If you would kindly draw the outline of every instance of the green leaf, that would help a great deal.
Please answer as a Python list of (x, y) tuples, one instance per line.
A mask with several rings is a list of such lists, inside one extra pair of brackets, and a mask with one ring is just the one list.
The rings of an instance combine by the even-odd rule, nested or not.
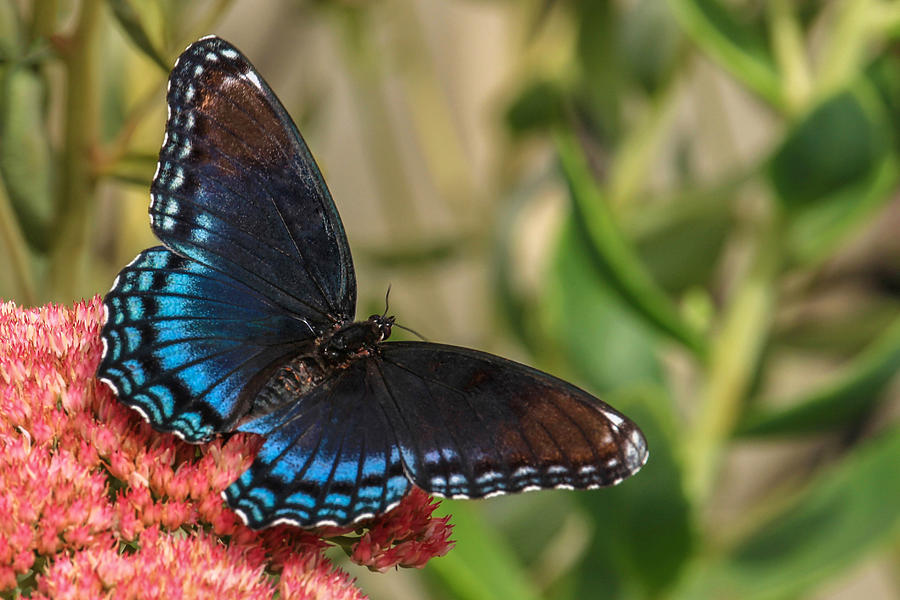
[(562, 169), (569, 186), (578, 225), (583, 228), (589, 240), (594, 267), (601, 271), (610, 284), (610, 289), (615, 290), (630, 307), (648, 323), (680, 342), (700, 357), (706, 355), (706, 346), (703, 337), (683, 320), (671, 301), (654, 280), (620, 231), (610, 210), (595, 182), (578, 145), (571, 133), (559, 130), (556, 138)]
[(840, 575), (896, 534), (900, 525), (900, 478), (896, 474), (900, 452), (900, 430), (895, 426), (877, 438), (856, 449), (839, 464), (830, 468), (817, 477), (793, 503), (736, 545), (724, 560), (709, 563), (688, 589), (684, 597), (699, 598), (741, 598), (747, 600), (762, 598), (794, 598), (803, 597), (829, 579)]
[[(576, 598), (613, 597), (651, 598), (660, 596), (677, 581), (695, 549), (696, 533), (692, 523), (691, 510), (683, 489), (681, 467), (678, 461), (676, 448), (679, 432), (669, 399), (657, 387), (614, 396), (608, 400), (637, 423), (647, 437), (650, 456), (648, 462), (638, 474), (614, 488), (577, 494), (578, 499), (593, 517), (596, 527), (592, 541), (579, 570)], [(628, 590), (629, 594), (615, 593), (617, 589)], [(606, 590), (601, 596), (596, 590)]]
[(168, 72), (170, 68), (169, 62), (152, 42), (146, 26), (146, 17), (140, 13), (138, 6), (132, 0), (108, 0), (113, 13), (126, 35), (138, 49), (159, 66), (164, 72)]
[(748, 437), (807, 434), (839, 429), (864, 417), (885, 398), (883, 393), (884, 389), (900, 371), (900, 319), (897, 319), (885, 332), (848, 365), (838, 379), (789, 404), (788, 408), (767, 411), (759, 409), (749, 413), (744, 417), (736, 435)]
[(563, 107), (565, 102), (564, 93), (557, 85), (548, 81), (539, 80), (530, 82), (518, 95), (508, 107), (505, 118), (508, 129), (514, 134), (519, 135), (539, 131), (543, 131), (560, 122), (564, 111)]
[(620, 69), (620, 58), (617, 54), (617, 42), (619, 34), (619, 23), (613, 3), (590, 0), (582, 0), (574, 3), (575, 21), (577, 28), (577, 58), (581, 72), (579, 96), (585, 96), (581, 103), (591, 116), (590, 121), (596, 124), (599, 130), (610, 137), (616, 137), (621, 128), (621, 100), (623, 84)]
[(590, 247), (583, 232), (570, 220), (561, 230), (552, 267), (548, 275), (545, 300), (540, 307), (546, 312), (548, 323), (546, 335), (555, 341), (551, 348), (554, 354), (560, 349), (566, 363), (575, 369), (580, 379), (588, 382), (591, 389), (604, 392), (634, 385), (662, 381), (663, 375), (655, 353), (655, 340), (644, 324), (610, 289), (610, 285), (591, 264)]
[(442, 514), (450, 514), (456, 546), (445, 556), (431, 561), (425, 574), (443, 590), (451, 590), (454, 598), (464, 600), (493, 600), (499, 598), (514, 600), (538, 600), (539, 596), (530, 580), (528, 573), (508, 544), (482, 516), (478, 508), (474, 503), (445, 500), (437, 511)]
[(771, 179), (780, 200), (789, 212), (800, 210), (819, 203), (837, 190), (853, 185), (867, 177), (883, 159), (889, 145), (882, 119), (883, 115), (873, 114), (873, 108), (867, 106), (860, 94), (850, 90), (845, 90), (827, 99), (806, 115), (791, 131), (773, 157), (770, 167)]
[(787, 212), (789, 224), (787, 247), (793, 261), (806, 264), (821, 260), (852, 231), (869, 219), (892, 197), (900, 172), (896, 157), (891, 151), (893, 143), (889, 127), (884, 126), (891, 121), (881, 100), (872, 88), (860, 83), (851, 90), (845, 90), (825, 100), (795, 125), (773, 157), (769, 166), (769, 175), (778, 198)]
[(719, 198), (719, 209), (691, 215), (674, 215), (650, 235), (642, 236), (637, 243), (637, 249), (644, 263), (653, 274), (654, 279), (666, 290), (677, 292), (694, 287), (703, 287), (707, 285), (721, 259), (721, 253), (733, 222), (733, 213), (726, 198)]
[(778, 73), (763, 37), (756, 27), (744, 24), (727, 6), (717, 0), (669, 0), (669, 4), (676, 18), (690, 39), (708, 55), (754, 92), (775, 106), (780, 106), (782, 102)]
[(640, 0), (628, 8), (623, 16), (621, 31), (621, 40), (623, 61), (628, 73), (647, 93), (652, 94), (663, 86), (672, 73), (677, 62), (684, 39), (673, 18), (669, 5), (658, 0)]

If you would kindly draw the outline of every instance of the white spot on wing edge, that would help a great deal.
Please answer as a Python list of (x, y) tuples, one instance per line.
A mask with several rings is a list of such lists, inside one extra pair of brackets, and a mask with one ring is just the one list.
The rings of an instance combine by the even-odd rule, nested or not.
[(106, 378), (100, 378), (100, 381), (109, 387), (112, 391), (117, 397), (119, 396), (119, 392), (117, 387), (115, 385), (110, 379)]
[(105, 360), (108, 350), (108, 343), (106, 339), (106, 337), (101, 336), (102, 349), (101, 358), (101, 363), (104, 359)]
[(533, 467), (528, 465), (525, 465), (518, 468), (513, 472), (512, 476), (517, 478), (536, 474), (538, 470)]
[(139, 253), (126, 265), (126, 269), (134, 265), (141, 257), (143, 253), (143, 251)]
[(248, 70), (242, 75), (247, 79), (257, 88), (261, 90), (263, 89), (262, 84), (257, 74), (253, 70)]
[(603, 410), (603, 413), (607, 418), (616, 428), (620, 427), (624, 422), (623, 418), (617, 414), (611, 411)]
[[(150, 419), (148, 415), (143, 409), (136, 405), (129, 405), (132, 409), (139, 413), (144, 420), (148, 423), (151, 423)], [(183, 435), (182, 438), (183, 440)]]

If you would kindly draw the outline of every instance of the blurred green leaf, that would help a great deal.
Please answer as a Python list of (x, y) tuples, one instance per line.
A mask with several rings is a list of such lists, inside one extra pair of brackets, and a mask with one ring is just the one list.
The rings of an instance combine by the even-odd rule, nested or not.
[(862, 84), (855, 89), (842, 92), (823, 102), (794, 127), (772, 159), (769, 172), (774, 187), (789, 216), (788, 249), (794, 261), (808, 263), (819, 259), (892, 197), (900, 172), (896, 158), (890, 151), (892, 144), (890, 132), (884, 126), (886, 114), (878, 96)]
[[(900, 70), (900, 57), (895, 53), (886, 53), (876, 57), (866, 71), (865, 75), (880, 98), (886, 113), (883, 118), (889, 122), (896, 123), (900, 118), (900, 78), (898, 74)], [(900, 136), (894, 135), (893, 140), (895, 153), (900, 151)]]
[(861, 419), (884, 399), (884, 389), (900, 371), (900, 318), (845, 368), (838, 379), (779, 410), (769, 410), (757, 409), (745, 415), (736, 433), (740, 436), (749, 437), (819, 433), (844, 427)]
[(529, 83), (525, 89), (515, 98), (508, 108), (505, 117), (507, 126), (512, 133), (518, 135), (546, 130), (560, 122), (564, 111), (563, 106), (565, 102), (562, 90), (554, 83), (543, 80), (537, 80)]
[(656, 0), (640, 0), (629, 7), (624, 15), (621, 30), (623, 62), (630, 76), (649, 94), (656, 92), (670, 76), (680, 54), (679, 50), (683, 37), (672, 16), (670, 7), (667, 3)]
[(779, 198), (788, 211), (796, 211), (820, 202), (836, 190), (855, 184), (869, 175), (883, 159), (888, 147), (888, 138), (877, 115), (871, 114), (858, 94), (848, 90), (827, 99), (806, 115), (791, 131), (773, 157), (770, 167), (772, 181)]
[(46, 84), (44, 78), (32, 69), (23, 67), (11, 67), (2, 79), (3, 103), (0, 118), (0, 167), (7, 189), (7, 193), (22, 231), (29, 245), (39, 251), (46, 251), (50, 243), (50, 228), (54, 212), (53, 190), (55, 170), (50, 148), (46, 120)]
[(671, 10), (685, 32), (691, 40), (732, 75), (774, 106), (780, 106), (782, 102), (778, 73), (763, 36), (755, 24), (747, 24), (739, 19), (731, 7), (716, 0), (668, 0)]
[(900, 520), (900, 477), (896, 476), (900, 452), (900, 430), (894, 427), (877, 438), (857, 448), (840, 463), (826, 470), (805, 489), (788, 508), (756, 530), (731, 550), (725, 560), (709, 562), (680, 598), (738, 598), (749, 600), (760, 598), (798, 598), (851, 568), (873, 550), (896, 534)]
[(541, 308), (546, 311), (549, 321), (547, 335), (554, 339), (553, 350), (561, 349), (566, 363), (575, 369), (581, 380), (588, 382), (592, 389), (603, 392), (641, 383), (662, 382), (663, 375), (655, 353), (655, 339), (631, 310), (622, 304), (621, 299), (610, 290), (610, 285), (591, 264), (588, 243), (582, 230), (570, 220), (560, 231), (555, 257), (546, 284), (546, 301), (541, 303)]
[(690, 507), (685, 496), (676, 445), (679, 435), (671, 403), (664, 392), (657, 388), (644, 388), (640, 390), (615, 395), (608, 399), (616, 408), (620, 409), (638, 424), (647, 438), (650, 454), (648, 462), (638, 474), (614, 488), (577, 494), (579, 501), (591, 514), (596, 525), (592, 541), (579, 571), (576, 598), (658, 598), (677, 581), (695, 549), (695, 536)]
[(580, 95), (586, 96), (583, 106), (589, 113), (592, 121), (605, 136), (616, 137), (621, 127), (620, 100), (623, 85), (618, 53), (619, 21), (615, 11), (615, 3), (606, 1), (586, 0), (579, 0), (574, 3), (575, 19), (577, 30), (577, 58), (582, 72), (580, 80), (583, 87)]
[(637, 244), (637, 249), (643, 261), (661, 287), (671, 292), (679, 292), (695, 286), (706, 286), (721, 258), (721, 253), (734, 221), (728, 198), (719, 198), (719, 209), (689, 214), (671, 214), (669, 219), (650, 235), (641, 236)]
[(108, 0), (113, 13), (126, 35), (138, 49), (159, 66), (167, 74), (170, 68), (169, 62), (155, 46), (147, 30), (147, 17), (141, 13), (141, 9), (149, 11), (150, 5), (146, 3), (136, 3), (131, 0)]
[(388, 248), (382, 246), (376, 247), (362, 247), (359, 252), (369, 260), (383, 268), (432, 268), (437, 264), (457, 259), (466, 252), (470, 252), (478, 241), (475, 237), (470, 235), (460, 234), (461, 235), (444, 236), (405, 245), (398, 244)]
[(539, 596), (530, 580), (527, 570), (518, 561), (514, 552), (489, 522), (485, 521), (477, 507), (473, 503), (444, 500), (437, 512), (441, 514), (452, 514), (453, 539), (457, 540), (455, 548), (445, 556), (430, 562), (426, 575), (442, 589), (451, 590), (454, 598), (465, 600), (492, 600), (500, 598), (512, 600), (537, 600)]
[(622, 235), (589, 170), (574, 136), (570, 133), (558, 131), (556, 142), (563, 172), (569, 186), (577, 223), (586, 232), (594, 265), (610, 283), (610, 288), (618, 292), (628, 305), (648, 323), (682, 343), (700, 357), (706, 355), (706, 346), (703, 337), (683, 320), (670, 300), (653, 279)]

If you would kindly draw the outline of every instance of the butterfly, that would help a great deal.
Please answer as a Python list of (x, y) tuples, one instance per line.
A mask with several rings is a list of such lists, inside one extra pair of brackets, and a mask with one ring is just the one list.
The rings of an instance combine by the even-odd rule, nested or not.
[(478, 498), (547, 488), (586, 489), (615, 485), (638, 471), (649, 457), (645, 440), (637, 426), (619, 412), (583, 390), (538, 370), (472, 349), (418, 341), (388, 341), (395, 318), (380, 314), (355, 322), (356, 284), (350, 249), (338, 212), (310, 151), (284, 107), (251, 63), (233, 45), (212, 35), (193, 43), (180, 55), (170, 75), (167, 94), (168, 117), (157, 169), (151, 185), (150, 225), (162, 244), (145, 250), (120, 272), (104, 300), (103, 354), (97, 376), (156, 429), (197, 444), (227, 432), (253, 432), (266, 438), (252, 465), (222, 493), (229, 506), (253, 529), (287, 522), (302, 527), (350, 524), (388, 512), (416, 485), (433, 495), (456, 498)]

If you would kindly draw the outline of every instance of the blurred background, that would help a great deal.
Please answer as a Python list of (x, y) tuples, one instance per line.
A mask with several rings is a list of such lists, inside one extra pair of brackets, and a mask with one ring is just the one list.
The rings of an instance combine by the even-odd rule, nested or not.
[(167, 71), (186, 44), (211, 32), (228, 39), (250, 58), (292, 114), (325, 175), (347, 229), (359, 279), (359, 316), (381, 311), (389, 283), (392, 315), (432, 340), (475, 347), (535, 365), (593, 391), (637, 421), (650, 441), (650, 461), (641, 473), (612, 490), (528, 494), (477, 502), (444, 502), (440, 510), (454, 514), (456, 549), (421, 570), (374, 574), (346, 563), (372, 599), (611, 598), (895, 598), (900, 596), (900, 208), (898, 200), (900, 113), (900, 1), (628, 0), (254, 1), (96, 0), (1, 1), (0, 18), (0, 297), (28, 305), (71, 301), (106, 292), (119, 269), (154, 240), (147, 222), (148, 191), (163, 134)]

